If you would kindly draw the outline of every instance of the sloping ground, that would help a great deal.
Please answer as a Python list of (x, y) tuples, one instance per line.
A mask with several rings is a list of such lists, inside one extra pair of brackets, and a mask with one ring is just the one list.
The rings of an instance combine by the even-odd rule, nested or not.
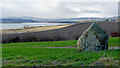
[(10, 34), (19, 33), (32, 32), (45, 31), (49, 30), (58, 29), (70, 26), (73, 24), (67, 24), (65, 25), (59, 25), (49, 26), (45, 26), (31, 27), (20, 28), (14, 29), (4, 29), (2, 30), (2, 34)]
[[(77, 40), (80, 36), (91, 24), (90, 22), (88, 23), (82, 23), (74, 24), (74, 25), (59, 29), (50, 30), (46, 31), (34, 32), (23, 33), (13, 34), (3, 34), (2, 38), (3, 36), (3, 41), (4, 43), (13, 42), (24, 42), (39, 41), (53, 41), (68, 40)], [(110, 23), (106, 22), (104, 23), (96, 23), (99, 25), (104, 29), (110, 34), (112, 32), (118, 32), (118, 23), (116, 22), (112, 22)]]

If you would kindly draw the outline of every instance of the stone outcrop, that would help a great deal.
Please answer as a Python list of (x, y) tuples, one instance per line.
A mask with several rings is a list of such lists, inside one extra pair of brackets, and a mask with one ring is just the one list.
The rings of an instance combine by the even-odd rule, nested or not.
[(109, 37), (105, 30), (103, 30), (100, 26), (95, 23), (92, 23), (90, 27), (82, 34), (78, 40), (77, 45), (77, 49), (80, 51), (84, 50), (91, 51), (95, 51), (104, 50), (108, 49), (108, 41)]

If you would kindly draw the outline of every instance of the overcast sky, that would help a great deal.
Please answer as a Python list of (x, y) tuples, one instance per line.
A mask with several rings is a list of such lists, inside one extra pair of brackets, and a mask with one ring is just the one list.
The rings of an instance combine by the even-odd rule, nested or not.
[(18, 17), (25, 16), (45, 18), (61, 18), (65, 17), (69, 18), (74, 17), (74, 18), (79, 17), (102, 17), (117, 16), (118, 14), (118, 3), (116, 2), (2, 2), (4, 3), (0, 3), (0, 4), (2, 7), (2, 16), (5, 17), (15, 17), (13, 16)]

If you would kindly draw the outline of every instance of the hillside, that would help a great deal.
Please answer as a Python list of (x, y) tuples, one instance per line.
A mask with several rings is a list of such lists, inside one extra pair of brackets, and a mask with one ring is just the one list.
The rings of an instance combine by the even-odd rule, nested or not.
[[(99, 22), (104, 21), (105, 23), (106, 18), (92, 17), (87, 17), (73, 18), (43, 18), (29, 17), (3, 17), (1, 20), (3, 21), (0, 21), (0, 23), (19, 23), (32, 22), (45, 22), (52, 23), (50, 22), (55, 23), (78, 23), (79, 20), (83, 20), (94, 21), (95, 20)], [(76, 22), (76, 20), (77, 20), (77, 21)]]
[[(24, 42), (39, 41), (53, 41), (68, 40), (77, 40), (84, 31), (90, 26), (92, 22), (88, 22), (90, 23), (82, 23), (74, 24), (74, 25), (59, 29), (50, 30), (46, 31), (31, 32), (26, 33), (22, 33), (8, 34), (2, 34), (3, 41), (1, 41), (5, 43), (8, 42), (6, 43), (11, 42)], [(105, 22), (103, 23), (96, 23), (99, 25), (104, 29), (106, 30), (106, 32), (110, 35), (111, 32), (118, 32), (118, 23), (116, 22), (107, 22), (107, 23)]]

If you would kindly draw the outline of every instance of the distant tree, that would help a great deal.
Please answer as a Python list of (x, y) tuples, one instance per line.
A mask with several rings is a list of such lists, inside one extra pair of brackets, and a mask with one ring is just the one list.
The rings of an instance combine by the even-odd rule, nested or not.
[(106, 19), (106, 22), (110, 22), (110, 20), (108, 19)]
[(114, 19), (112, 19), (112, 21), (117, 21)]

